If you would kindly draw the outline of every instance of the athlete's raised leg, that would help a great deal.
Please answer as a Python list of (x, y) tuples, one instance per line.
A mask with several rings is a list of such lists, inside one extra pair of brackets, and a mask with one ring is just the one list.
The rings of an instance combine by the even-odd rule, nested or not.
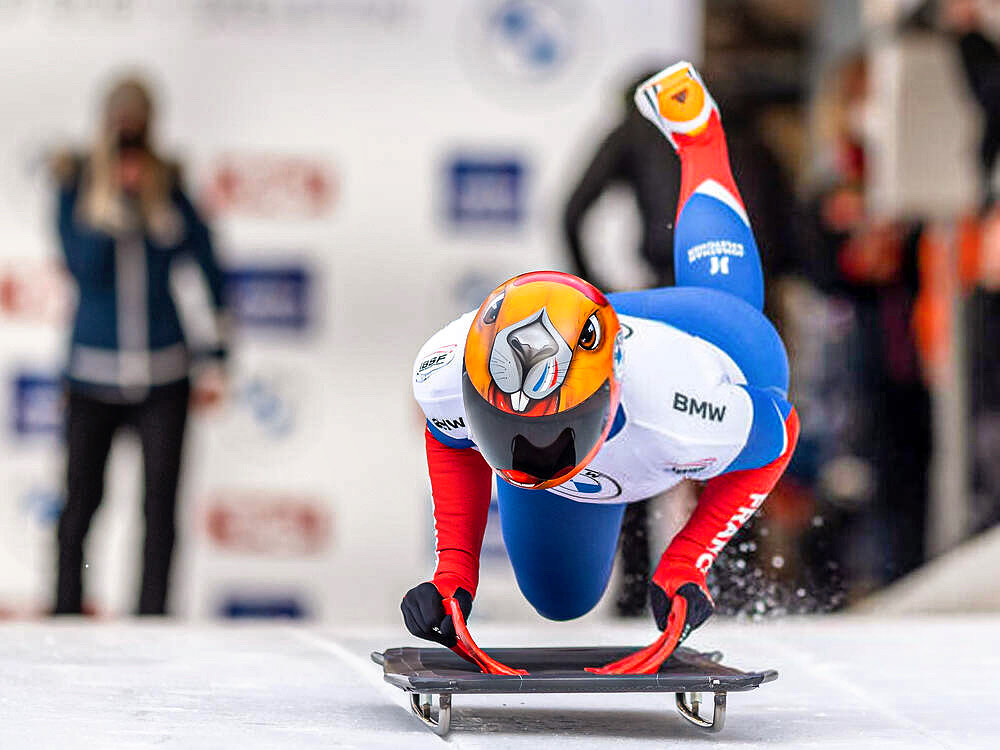
[(735, 294), (759, 309), (763, 308), (764, 288), (760, 258), (747, 214), (731, 172), (726, 141), (717, 107), (691, 63), (680, 62), (652, 77), (638, 87), (635, 98), (641, 113), (659, 128), (673, 145), (681, 161), (681, 186), (674, 237), (674, 260), (677, 285), (709, 287)]

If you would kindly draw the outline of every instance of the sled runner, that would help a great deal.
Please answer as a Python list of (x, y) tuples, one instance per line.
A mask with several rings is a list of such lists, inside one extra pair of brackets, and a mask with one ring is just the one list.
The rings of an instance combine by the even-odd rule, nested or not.
[[(412, 712), (442, 737), (449, 732), (453, 694), (674, 692), (677, 710), (690, 723), (709, 732), (721, 732), (725, 719), (727, 693), (751, 690), (776, 679), (779, 674), (774, 670), (746, 672), (721, 664), (721, 652), (702, 653), (685, 647), (677, 648), (656, 673), (612, 675), (589, 673), (585, 668), (616, 661), (637, 650), (628, 647), (544, 648), (511, 648), (491, 649), (491, 657), (514, 672), (525, 670), (526, 674), (484, 673), (477, 665), (442, 647), (420, 648), (406, 647), (371, 653), (373, 661), (383, 666), (384, 680), (409, 693)], [(713, 710), (710, 720), (700, 714), (701, 693), (713, 693)], [(433, 696), (437, 696), (437, 713), (432, 711)]]

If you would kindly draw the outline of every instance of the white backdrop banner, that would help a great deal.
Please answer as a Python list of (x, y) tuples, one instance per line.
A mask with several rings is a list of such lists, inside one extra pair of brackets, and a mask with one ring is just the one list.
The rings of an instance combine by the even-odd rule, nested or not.
[[(55, 525), (63, 495), (60, 380), (73, 287), (62, 275), (51, 215), (53, 193), (43, 167), (45, 153), (60, 146), (85, 147), (92, 135), (101, 95), (115, 73), (139, 71), (155, 85), (159, 101), (158, 144), (185, 164), (188, 189), (210, 216), (229, 277), (227, 289), (237, 320), (227, 404), (192, 423), (181, 496), (182, 537), (175, 574), (174, 611), (191, 616), (286, 614), (353, 620), (396, 617), (401, 593), (430, 574), (432, 563), (431, 519), (420, 415), (410, 395), (409, 368), (421, 342), (449, 319), (479, 304), (485, 292), (514, 272), (565, 265), (560, 226), (562, 205), (603, 135), (622, 116), (623, 86), (646, 68), (700, 53), (701, 4), (687, 0), (260, 0), (250, 3), (213, 0), (23, 0), (0, 4), (0, 79), (5, 115), (0, 121), (0, 556), (0, 613), (39, 613), (50, 604)], [(141, 527), (138, 447), (123, 435), (109, 467), (108, 492), (87, 546), (88, 599), (98, 612), (117, 615), (134, 608)], [(503, 552), (492, 549), (486, 564), (504, 570)]]

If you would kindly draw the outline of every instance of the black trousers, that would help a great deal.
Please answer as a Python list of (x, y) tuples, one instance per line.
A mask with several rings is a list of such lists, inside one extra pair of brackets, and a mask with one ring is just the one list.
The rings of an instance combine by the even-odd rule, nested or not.
[(103, 498), (105, 469), (114, 435), (123, 426), (136, 430), (141, 441), (144, 469), (144, 499), (145, 535), (142, 579), (138, 613), (152, 615), (165, 614), (171, 563), (176, 531), (175, 516), (176, 498), (191, 385), (185, 380), (154, 389), (145, 400), (134, 403), (108, 403), (74, 391), (70, 391), (67, 414), (67, 442), (68, 454), (66, 502), (58, 526), (58, 564), (55, 614), (79, 614), (82, 610), (82, 571), (84, 542), (93, 517)]
[(882, 558), (879, 572), (884, 583), (889, 583), (919, 567), (926, 561), (925, 541), (928, 513), (929, 467), (932, 456), (932, 420), (930, 394), (921, 383), (907, 384), (885, 384), (877, 393), (876, 402), (870, 407), (875, 418), (875, 443), (873, 455), (877, 473), (875, 516), (878, 525), (877, 540)]

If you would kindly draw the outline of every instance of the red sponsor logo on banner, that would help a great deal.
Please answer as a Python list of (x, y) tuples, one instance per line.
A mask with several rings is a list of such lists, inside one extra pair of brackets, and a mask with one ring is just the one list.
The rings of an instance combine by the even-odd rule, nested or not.
[(318, 498), (287, 493), (275, 493), (231, 490), (214, 494), (208, 501), (205, 520), (208, 537), (217, 547), (231, 552), (260, 556), (288, 557), (317, 555), (327, 549), (331, 536), (332, 521), (330, 512)]
[(217, 160), (210, 175), (205, 203), (214, 215), (229, 214), (268, 218), (312, 219), (325, 217), (331, 212), (338, 193), (338, 186), (332, 165), (309, 157), (238, 153), (224, 155)]
[(0, 315), (20, 322), (62, 325), (68, 318), (71, 296), (69, 279), (61, 264), (50, 260), (25, 259), (0, 266)]

